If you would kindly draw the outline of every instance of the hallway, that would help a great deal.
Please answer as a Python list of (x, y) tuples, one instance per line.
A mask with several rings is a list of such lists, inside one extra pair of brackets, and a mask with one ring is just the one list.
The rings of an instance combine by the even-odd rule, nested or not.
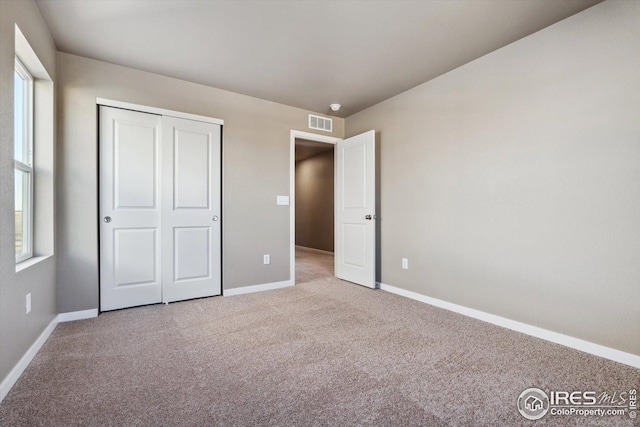
[(334, 256), (329, 253), (323, 253), (296, 246), (296, 273), (295, 284), (300, 284), (334, 277)]

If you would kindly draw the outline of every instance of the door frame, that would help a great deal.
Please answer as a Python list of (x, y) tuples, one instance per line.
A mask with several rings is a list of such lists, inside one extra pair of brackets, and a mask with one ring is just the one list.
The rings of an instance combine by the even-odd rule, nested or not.
[[(290, 251), (290, 282), (292, 286), (295, 285), (295, 143), (296, 139), (304, 139), (312, 141), (336, 145), (336, 143), (344, 139), (328, 136), (303, 131), (293, 130), (290, 131), (290, 192)], [(335, 185), (334, 187), (334, 198), (335, 196)]]
[[(196, 121), (214, 124), (221, 126), (220, 147), (220, 195), (221, 211), (220, 218), (221, 222), (220, 241), (220, 296), (224, 296), (223, 267), (223, 239), (224, 231), (223, 227), (224, 221), (224, 120), (211, 117), (143, 105), (119, 101), (100, 97), (96, 97), (96, 117), (99, 117), (99, 108), (103, 106), (135, 111)], [(100, 226), (102, 219), (100, 216), (100, 179), (98, 179), (96, 191), (97, 193), (97, 226), (98, 256), (98, 313), (102, 313), (101, 306), (100, 296), (101, 284), (100, 276), (102, 267), (100, 264), (101, 255), (100, 250)], [(99, 120), (97, 120), (97, 130), (96, 138), (97, 150), (100, 154), (100, 139)], [(99, 178), (101, 163), (98, 153), (97, 165), (97, 172)]]
[(181, 112), (159, 108), (124, 102), (108, 99), (97, 97), (96, 102), (97, 106), (103, 106), (119, 108), (164, 116), (168, 116), (203, 122), (215, 124), (223, 126), (224, 124), (224, 120), (210, 117)]

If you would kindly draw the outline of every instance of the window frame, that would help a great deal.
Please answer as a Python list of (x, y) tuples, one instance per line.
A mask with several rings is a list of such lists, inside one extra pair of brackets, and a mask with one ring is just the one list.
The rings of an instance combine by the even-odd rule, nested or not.
[[(23, 110), (22, 131), (23, 141), (21, 145), (23, 150), (22, 157), (25, 161), (16, 160), (16, 153), (14, 153), (14, 182), (15, 180), (15, 171), (19, 171), (27, 174), (28, 178), (26, 185), (28, 186), (27, 193), (27, 197), (23, 197), (23, 229), (22, 244), (23, 250), (26, 244), (26, 251), (20, 255), (16, 254), (16, 263), (20, 263), (33, 257), (33, 238), (34, 208), (33, 210), (34, 192), (33, 143), (34, 127), (34, 77), (16, 55), (15, 60), (15, 72), (25, 83), (23, 89)], [(15, 112), (15, 99), (14, 101), (14, 114)], [(23, 194), (26, 192), (23, 187)], [(14, 205), (16, 196), (14, 195)], [(24, 225), (26, 220), (26, 230)]]

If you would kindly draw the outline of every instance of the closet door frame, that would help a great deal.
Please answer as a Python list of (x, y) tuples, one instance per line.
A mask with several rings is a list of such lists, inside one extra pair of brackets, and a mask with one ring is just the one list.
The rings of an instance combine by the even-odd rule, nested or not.
[[(184, 119), (213, 124), (220, 125), (220, 147), (221, 151), (220, 156), (220, 199), (221, 213), (223, 208), (222, 204), (223, 196), (223, 191), (222, 178), (224, 174), (224, 165), (222, 153), (223, 147), (223, 137), (224, 121), (220, 119), (154, 107), (130, 103), (98, 97), (96, 100), (96, 111), (98, 112), (101, 106), (117, 108), (134, 111)], [(224, 284), (222, 281), (222, 245), (223, 231), (221, 228), (220, 233), (220, 287), (220, 295), (223, 295), (224, 289)], [(98, 208), (99, 215), (96, 221), (101, 221), (100, 212)], [(98, 293), (100, 296), (101, 283), (99, 283)], [(101, 301), (98, 302), (99, 311), (101, 311)], [(100, 228), (98, 228), (98, 239), (100, 239)], [(223, 219), (221, 214), (220, 216), (221, 224)], [(100, 202), (100, 194), (98, 194), (98, 199)], [(99, 260), (101, 255), (99, 252), (98, 258)]]
[(106, 99), (97, 97), (96, 102), (97, 106), (103, 106), (112, 107), (160, 115), (186, 119), (203, 122), (221, 125), (222, 127), (224, 124), (224, 120), (215, 118), (170, 110), (153, 107)]

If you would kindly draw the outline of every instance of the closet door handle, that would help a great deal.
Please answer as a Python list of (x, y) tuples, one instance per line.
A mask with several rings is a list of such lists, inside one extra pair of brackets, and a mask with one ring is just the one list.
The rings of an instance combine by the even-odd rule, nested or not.
[(215, 214), (212, 218), (212, 221), (218, 221), (219, 217), (216, 215)]
[(105, 216), (107, 217), (104, 217), (103, 221), (106, 223), (110, 223), (112, 220), (113, 219), (109, 216)]

